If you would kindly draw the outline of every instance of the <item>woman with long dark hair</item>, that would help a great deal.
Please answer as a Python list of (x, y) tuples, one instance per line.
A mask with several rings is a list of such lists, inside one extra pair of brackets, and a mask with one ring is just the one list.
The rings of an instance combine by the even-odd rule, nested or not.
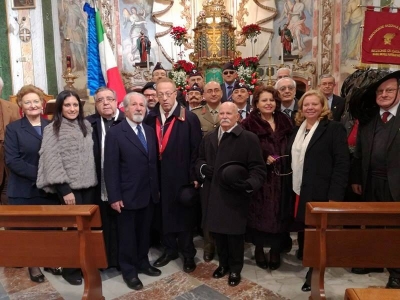
[[(55, 105), (54, 121), (44, 128), (43, 141), (39, 153), (40, 157), (37, 184), (38, 188), (43, 188), (46, 192), (58, 194), (61, 204), (71, 205), (82, 204), (94, 204), (94, 188), (97, 183), (93, 150), (92, 130), (91, 125), (88, 121), (84, 119), (83, 106), (77, 93), (70, 91), (63, 91), (57, 97)], [(80, 269), (68, 269), (64, 268), (62, 272), (63, 278), (73, 285), (80, 285), (82, 282), (82, 277)]]
[[(262, 149), (264, 159), (267, 166), (267, 177), (262, 188), (256, 193), (253, 196), (248, 216), (246, 239), (255, 245), (255, 258), (257, 266), (264, 269), (276, 270), (280, 265), (280, 254), (287, 229), (286, 219), (281, 215), (282, 173), (283, 168), (282, 164), (288, 140), (292, 132), (293, 127), (291, 121), (285, 114), (280, 111), (281, 102), (276, 91), (273, 87), (262, 86), (257, 88), (254, 94), (252, 103), (253, 109), (248, 117), (242, 121), (241, 125), (246, 129), (256, 134), (259, 138)], [(267, 243), (271, 245), (269, 263), (268, 263), (263, 247)]]

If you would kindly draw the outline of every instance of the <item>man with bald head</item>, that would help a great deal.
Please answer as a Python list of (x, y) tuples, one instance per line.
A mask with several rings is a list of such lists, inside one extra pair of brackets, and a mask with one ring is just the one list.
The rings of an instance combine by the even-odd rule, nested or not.
[(219, 266), (213, 273), (213, 278), (221, 278), (229, 273), (228, 286), (237, 286), (240, 282), (244, 259), (244, 235), (246, 230), (247, 214), (252, 193), (261, 187), (266, 177), (266, 168), (258, 138), (254, 133), (245, 130), (237, 124), (239, 119), (238, 108), (233, 102), (226, 102), (220, 105), (219, 112), (220, 126), (204, 137), (199, 148), (199, 154), (196, 164), (196, 170), (198, 177), (203, 183), (202, 197), (203, 211), (202, 225), (204, 229), (209, 230), (215, 238), (219, 260)]
[(215, 81), (210, 81), (205, 85), (203, 97), (206, 102), (207, 103), (191, 111), (196, 114), (201, 124), (201, 128), (204, 135), (209, 132), (215, 129), (219, 124), (218, 115), (222, 97), (222, 90), (219, 83)]

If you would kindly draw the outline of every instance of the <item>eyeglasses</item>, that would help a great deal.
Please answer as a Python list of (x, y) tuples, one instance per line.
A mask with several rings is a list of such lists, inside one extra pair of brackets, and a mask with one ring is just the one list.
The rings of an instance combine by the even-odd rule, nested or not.
[(232, 75), (237, 71), (231, 70), (229, 71), (224, 71), (223, 73), (224, 75), (228, 75), (228, 74)]
[(280, 87), (277, 89), (281, 92), (283, 92), (287, 89), (290, 91), (292, 91), (296, 88), (293, 86), (284, 86)]
[(176, 92), (176, 90), (172, 92), (160, 93), (158, 93), (157, 96), (158, 99), (164, 99), (164, 97), (169, 98)]
[(155, 98), (158, 96), (155, 94), (144, 94), (145, 97), (150, 98), (152, 97)]
[(94, 101), (97, 103), (104, 103), (106, 101), (111, 102), (115, 101), (115, 98), (109, 97), (105, 97), (107, 98), (98, 98)]
[[(273, 172), (278, 176), (285, 176), (289, 175), (293, 173), (293, 171), (291, 171), (287, 173), (281, 173), (281, 164), (280, 162), (284, 159), (282, 158), (287, 158), (290, 156), (288, 155), (284, 155), (280, 156), (274, 157), (276, 162), (272, 163), (273, 168)], [(288, 159), (287, 160), (288, 162)]]
[(381, 95), (385, 92), (387, 94), (391, 94), (395, 93), (398, 89), (399, 88), (389, 88), (384, 90), (383, 89), (377, 90), (376, 91), (376, 95)]
[(28, 101), (23, 101), (23, 104), (26, 105), (38, 105), (42, 102), (41, 101), (40, 99), (34, 99), (36, 100)]

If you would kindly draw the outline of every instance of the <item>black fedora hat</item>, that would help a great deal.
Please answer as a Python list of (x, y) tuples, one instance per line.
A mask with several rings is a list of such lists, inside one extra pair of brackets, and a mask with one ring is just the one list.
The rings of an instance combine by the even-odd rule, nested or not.
[(199, 190), (195, 188), (193, 183), (189, 184), (187, 184), (180, 187), (178, 194), (178, 201), (182, 206), (187, 207), (191, 207), (198, 203), (200, 199)]
[(361, 124), (365, 124), (379, 111), (379, 107), (376, 103), (376, 89), (384, 82), (392, 78), (399, 80), (400, 78), (400, 70), (393, 72), (389, 70), (375, 69), (369, 69), (353, 80), (351, 91), (346, 96), (346, 100), (349, 104), (349, 111), (354, 118), (358, 119)]
[(246, 166), (243, 162), (237, 161), (230, 161), (223, 164), (219, 167), (218, 172), (220, 180), (220, 184), (225, 188), (230, 189), (233, 184), (240, 180), (245, 180), (249, 178), (249, 173)]

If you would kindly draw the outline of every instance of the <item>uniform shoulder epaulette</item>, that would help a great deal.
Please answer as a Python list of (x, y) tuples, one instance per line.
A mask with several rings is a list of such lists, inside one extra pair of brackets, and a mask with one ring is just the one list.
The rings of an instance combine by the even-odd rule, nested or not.
[(194, 108), (193, 107), (191, 111), (200, 109), (201, 108), (205, 106), (203, 105), (199, 105), (201, 106), (198, 106)]

